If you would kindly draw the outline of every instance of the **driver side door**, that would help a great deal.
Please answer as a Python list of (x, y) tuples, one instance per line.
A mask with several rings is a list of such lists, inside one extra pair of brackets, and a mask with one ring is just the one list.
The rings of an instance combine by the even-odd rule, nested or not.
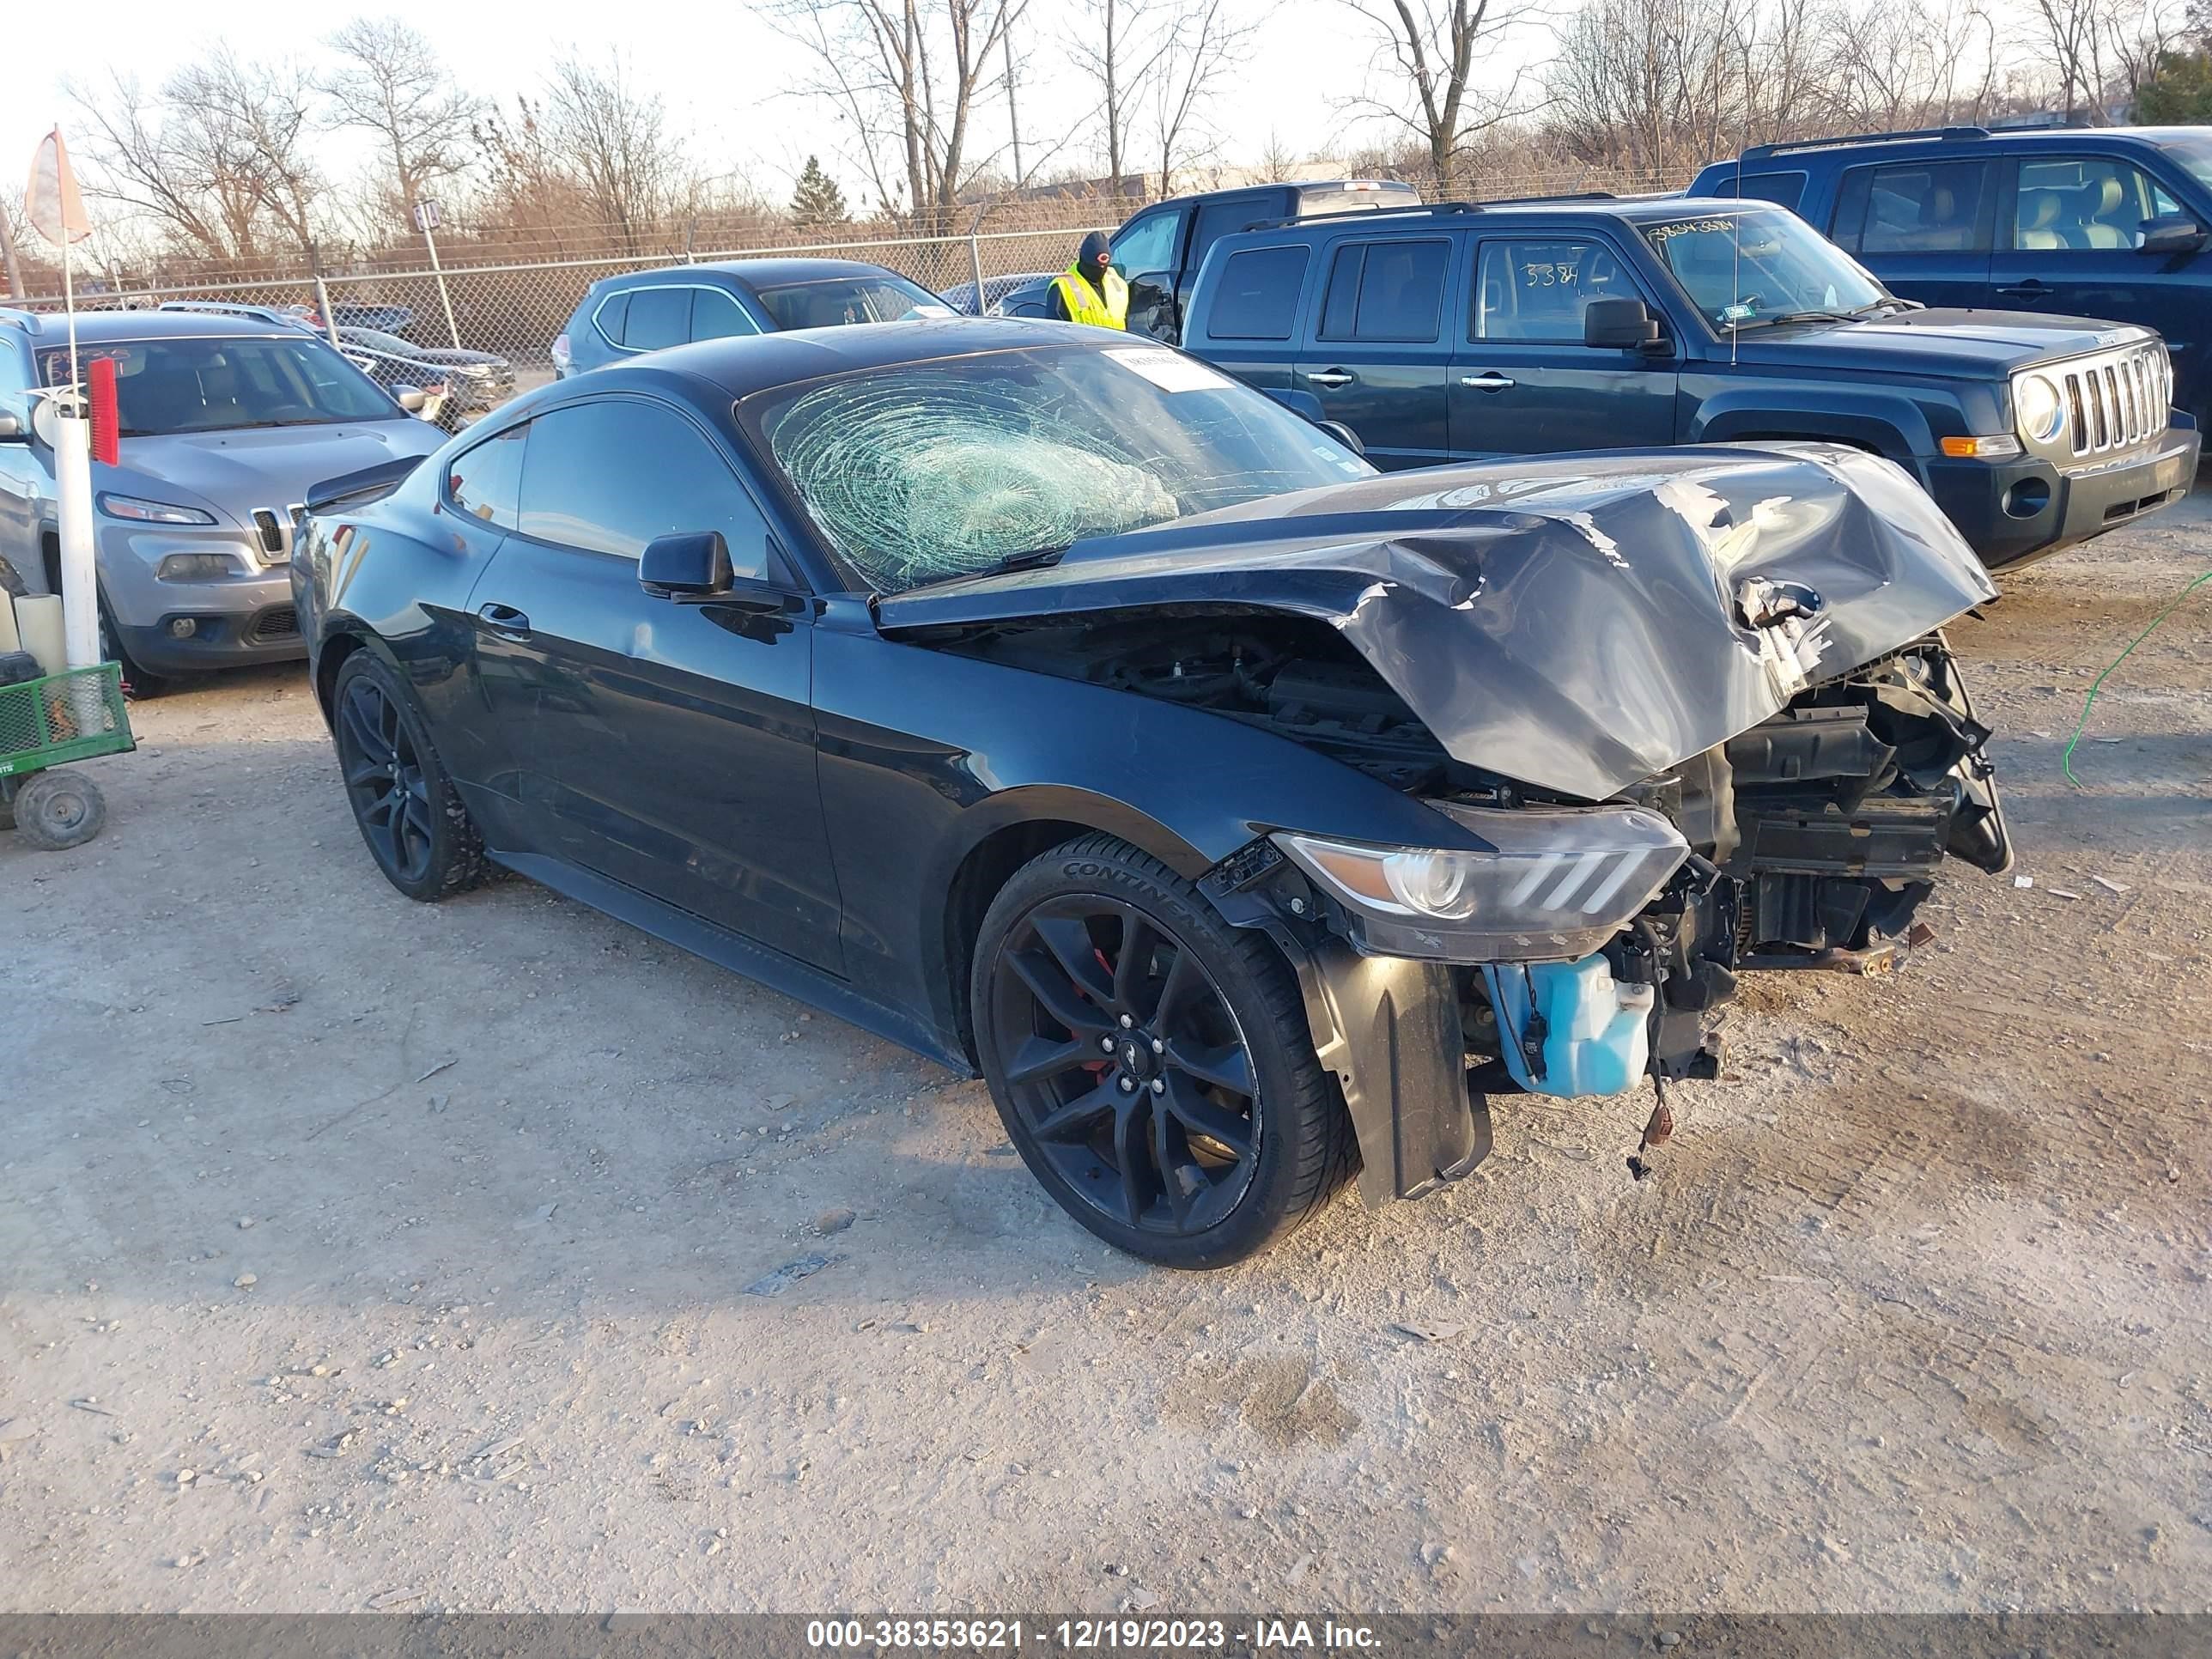
[[(515, 525), (471, 594), (480, 675), (499, 742), (545, 803), (550, 830), (562, 858), (817, 967), (840, 972), (839, 901), (820, 799), (811, 692), (812, 603), (789, 576), (735, 455), (686, 411), (655, 399), (623, 394), (560, 406), (530, 422)], [(685, 603), (648, 594), (638, 582), (639, 555), (656, 537), (712, 530), (724, 536), (735, 577), (784, 586), (782, 599)]]

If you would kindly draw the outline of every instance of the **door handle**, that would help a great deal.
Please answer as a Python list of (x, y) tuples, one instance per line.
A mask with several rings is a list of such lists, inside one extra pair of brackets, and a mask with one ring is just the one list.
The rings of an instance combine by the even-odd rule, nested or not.
[(490, 632), (503, 638), (519, 641), (527, 639), (531, 633), (529, 617), (518, 609), (496, 603), (488, 603), (479, 607), (477, 615)]
[(2011, 298), (2033, 298), (2048, 295), (2055, 291), (2052, 288), (2039, 280), (2031, 280), (2023, 283), (1997, 287), (1994, 291), (2000, 295)]
[(1495, 392), (1512, 388), (1516, 383), (1514, 380), (1495, 371), (1488, 371), (1479, 374), (1461, 376), (1459, 383), (1464, 387), (1487, 392)]
[(1305, 372), (1304, 378), (1313, 384), (1332, 389), (1351, 384), (1355, 377), (1351, 373), (1339, 369)]

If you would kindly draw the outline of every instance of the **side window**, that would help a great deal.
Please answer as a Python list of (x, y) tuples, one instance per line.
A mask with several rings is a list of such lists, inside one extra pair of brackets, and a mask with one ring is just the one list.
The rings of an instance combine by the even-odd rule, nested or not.
[(594, 315), (595, 325), (609, 343), (618, 346), (623, 343), (627, 308), (631, 296), (627, 290), (609, 296), (597, 307)]
[(1747, 174), (1739, 181), (1729, 179), (1727, 194), (1735, 198), (1764, 200), (1796, 212), (1801, 205), (1808, 182), (1808, 174), (1802, 171)]
[(1333, 261), (1319, 339), (1425, 343), (1437, 339), (1452, 244), (1441, 240), (1349, 242), (1340, 246)]
[(649, 542), (665, 534), (719, 530), (725, 537), (735, 574), (762, 579), (768, 574), (767, 523), (722, 456), (689, 419), (664, 405), (636, 399), (609, 399), (556, 408), (531, 422), (520, 491), (519, 529), (538, 540), (635, 559)]
[(689, 337), (694, 341), (756, 334), (760, 331), (731, 296), (719, 290), (700, 289), (692, 290)]
[(1211, 305), (1206, 332), (1218, 339), (1289, 340), (1293, 333), (1299, 294), (1311, 253), (1308, 246), (1297, 244), (1284, 246), (1251, 249), (1234, 252), (1224, 262)]
[(447, 498), (458, 511), (507, 530), (517, 526), (517, 505), (529, 426), (526, 422), (462, 453), (448, 464), (446, 483)]
[(1127, 278), (1169, 272), (1175, 269), (1176, 233), (1182, 217), (1181, 210), (1167, 209), (1140, 216), (1114, 239), (1111, 248), (1113, 266)]
[(1614, 252), (1600, 242), (1569, 240), (1485, 240), (1480, 248), (1471, 339), (1583, 344), (1583, 312), (1588, 302), (1601, 299), (1644, 299)]
[(2144, 220), (2180, 210), (2171, 197), (2144, 173), (2128, 162), (2105, 157), (2039, 159), (2019, 161), (2012, 229), (2013, 246), (2022, 251), (2088, 250), (2127, 250), (2141, 247)]
[(1267, 194), (1255, 194), (1205, 204), (1197, 210), (1186, 266), (1194, 272), (1202, 266), (1206, 252), (1223, 236), (1241, 232), (1264, 220), (1285, 216), (1276, 198)]
[(30, 406), (28, 391), (31, 383), (28, 366), (22, 352), (13, 341), (0, 337), (0, 413), (14, 415), (26, 431), (30, 424)]
[(631, 292), (622, 343), (632, 350), (648, 350), (680, 344), (689, 340), (692, 289), (684, 287), (644, 288)]
[(1847, 251), (1869, 254), (1985, 251), (1989, 244), (1979, 226), (1989, 168), (1981, 161), (1932, 161), (1853, 169), (1845, 174), (1833, 228), (1833, 240)]

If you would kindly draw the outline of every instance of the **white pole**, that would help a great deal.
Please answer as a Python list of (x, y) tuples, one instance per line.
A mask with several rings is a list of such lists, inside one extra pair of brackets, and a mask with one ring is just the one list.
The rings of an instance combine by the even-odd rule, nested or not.
[(68, 403), (57, 399), (56, 477), (66, 661), (70, 668), (96, 666), (101, 660), (99, 635), (88, 406), (78, 364), (69, 245), (65, 240), (62, 248), (70, 343), (71, 386)]
[(432, 234), (426, 222), (422, 232), (448, 327), (452, 345), (457, 350), (462, 349), (447, 285), (438, 258)]

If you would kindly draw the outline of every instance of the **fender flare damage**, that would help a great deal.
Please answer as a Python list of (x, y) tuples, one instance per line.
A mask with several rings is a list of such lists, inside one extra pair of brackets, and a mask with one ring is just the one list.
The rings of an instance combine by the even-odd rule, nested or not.
[(1370, 1210), (1425, 1194), (1470, 1173), (1492, 1150), (1492, 1127), (1487, 1100), (1472, 1088), (1451, 967), (1441, 963), (1390, 957), (1364, 957), (1340, 938), (1302, 939), (1255, 891), (1237, 890), (1233, 858), (1202, 880), (1201, 890), (1231, 925), (1262, 929), (1282, 952), (1297, 977), (1316, 1060), (1338, 1081), (1363, 1161), (1358, 1183), (1363, 1201)]

